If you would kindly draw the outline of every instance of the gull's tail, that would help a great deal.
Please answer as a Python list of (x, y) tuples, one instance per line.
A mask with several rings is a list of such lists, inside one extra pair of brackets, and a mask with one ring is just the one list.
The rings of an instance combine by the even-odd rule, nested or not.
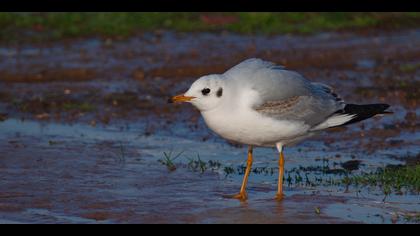
[(387, 114), (393, 113), (385, 110), (391, 106), (387, 104), (368, 104), (362, 105), (350, 104), (346, 104), (344, 108), (335, 112), (325, 121), (313, 128), (312, 130), (319, 130), (328, 128), (333, 127), (342, 126), (358, 122), (367, 119), (376, 115)]

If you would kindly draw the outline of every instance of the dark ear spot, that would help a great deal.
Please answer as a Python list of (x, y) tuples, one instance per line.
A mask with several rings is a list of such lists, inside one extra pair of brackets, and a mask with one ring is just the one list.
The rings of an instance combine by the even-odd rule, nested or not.
[(221, 88), (219, 88), (216, 94), (218, 96), (216, 97), (221, 97), (223, 93), (223, 89)]

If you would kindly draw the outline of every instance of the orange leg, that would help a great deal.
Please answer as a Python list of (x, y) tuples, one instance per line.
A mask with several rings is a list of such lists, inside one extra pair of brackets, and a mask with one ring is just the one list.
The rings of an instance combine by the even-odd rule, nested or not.
[(279, 170), (278, 185), (278, 190), (275, 198), (278, 200), (282, 200), (284, 198), (283, 189), (283, 185), (284, 167), (284, 162), (285, 164), (283, 152), (281, 150), (279, 157), (279, 163), (278, 161), (279, 166)]
[(248, 181), (249, 173), (250, 175), (251, 168), (253, 161), (252, 150), (253, 152), (252, 146), (249, 146), (248, 150), (248, 154), (247, 165), (244, 176), (241, 188), (239, 193), (231, 197), (237, 199), (243, 201), (247, 199), (246, 189), (246, 186)]

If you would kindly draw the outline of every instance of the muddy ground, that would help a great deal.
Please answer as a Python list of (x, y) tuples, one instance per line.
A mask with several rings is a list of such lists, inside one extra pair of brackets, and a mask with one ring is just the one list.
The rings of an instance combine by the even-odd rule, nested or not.
[[(409, 191), (386, 194), (378, 187), (346, 186), (339, 181), (345, 175), (355, 175), (391, 165), (418, 163), (420, 150), (420, 98), (420, 29), (402, 31), (365, 33), (322, 33), (311, 36), (245, 36), (227, 33), (180, 33), (166, 32), (148, 33), (120, 41), (98, 38), (69, 40), (46, 44), (4, 45), (0, 48), (0, 222), (5, 223), (365, 223), (418, 223), (420, 211), (419, 193)], [(255, 162), (248, 187), (249, 199), (246, 203), (224, 198), (223, 195), (235, 193), (239, 190), (246, 156), (246, 147), (226, 142), (207, 129), (198, 111), (188, 105), (179, 106), (165, 103), (169, 96), (185, 91), (194, 80), (203, 75), (222, 72), (248, 57), (259, 57), (276, 62), (301, 73), (311, 80), (329, 84), (347, 101), (353, 103), (389, 103), (394, 114), (372, 119), (346, 127), (333, 129), (293, 147), (286, 149), (286, 199), (281, 202), (273, 201), (277, 178), (277, 155), (275, 149), (259, 148), (255, 150)]]

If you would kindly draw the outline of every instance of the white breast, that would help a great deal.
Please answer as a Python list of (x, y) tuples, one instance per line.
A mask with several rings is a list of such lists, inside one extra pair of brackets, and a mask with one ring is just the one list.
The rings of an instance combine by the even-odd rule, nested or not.
[(210, 111), (202, 112), (203, 117), (209, 128), (222, 137), (226, 139), (245, 144), (259, 146), (275, 146), (277, 142), (287, 143), (287, 142), (305, 134), (310, 127), (300, 122), (295, 122), (284, 120), (276, 120), (272, 118), (263, 116), (251, 108), (242, 108), (230, 110), (224, 109), (217, 109)]

